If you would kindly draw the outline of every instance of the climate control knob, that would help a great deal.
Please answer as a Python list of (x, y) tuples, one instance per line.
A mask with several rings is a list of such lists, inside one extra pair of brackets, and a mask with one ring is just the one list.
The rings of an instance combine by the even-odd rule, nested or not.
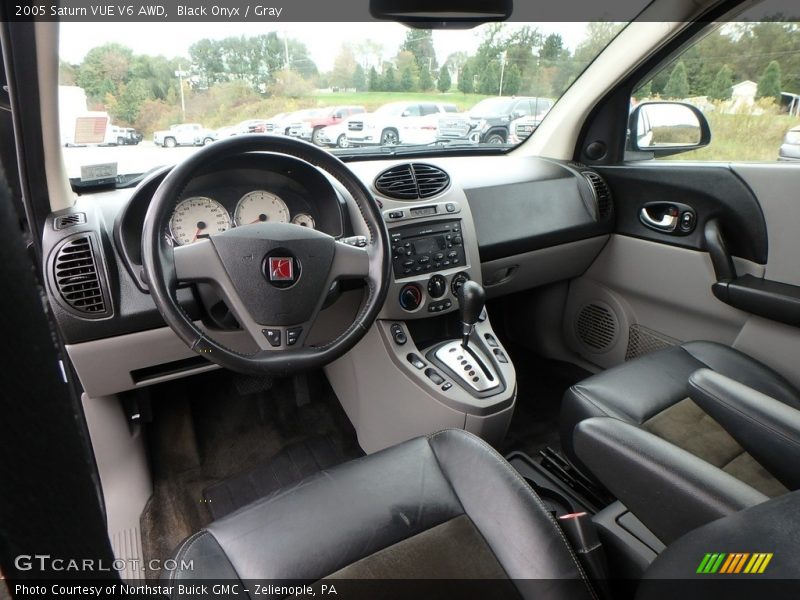
[(451, 291), (454, 296), (458, 297), (458, 292), (465, 282), (469, 280), (469, 277), (466, 273), (462, 272), (455, 275), (452, 280), (451, 285)]
[(429, 281), (427, 288), (429, 296), (434, 299), (442, 297), (447, 291), (447, 280), (441, 275), (433, 275)]
[(399, 302), (402, 308), (407, 311), (413, 311), (417, 309), (422, 302), (422, 289), (416, 284), (406, 284), (401, 290), (399, 297)]

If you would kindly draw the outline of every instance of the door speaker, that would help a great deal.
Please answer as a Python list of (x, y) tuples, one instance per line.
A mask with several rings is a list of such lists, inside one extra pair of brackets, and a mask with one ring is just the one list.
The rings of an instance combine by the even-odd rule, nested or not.
[(594, 301), (581, 307), (574, 321), (576, 339), (584, 346), (586, 351), (592, 354), (602, 353), (611, 349), (617, 341), (619, 334), (619, 324), (616, 314), (611, 307), (603, 302)]

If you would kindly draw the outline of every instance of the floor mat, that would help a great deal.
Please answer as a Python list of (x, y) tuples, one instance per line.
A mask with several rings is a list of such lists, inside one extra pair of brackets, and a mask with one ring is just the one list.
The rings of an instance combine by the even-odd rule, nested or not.
[(329, 436), (312, 438), (291, 444), (282, 450), (274, 457), (249, 470), (207, 487), (204, 491), (204, 498), (214, 519), (218, 519), (242, 507), (279, 489), (286, 487), (322, 470), (328, 469), (346, 461), (362, 455), (354, 450), (343, 450)]
[(532, 457), (538, 457), (538, 452), (548, 446), (560, 450), (558, 419), (563, 395), (570, 386), (590, 376), (589, 372), (573, 364), (559, 361), (543, 359), (522, 348), (511, 345), (506, 345), (516, 369), (518, 389), (517, 399), (514, 414), (507, 434), (499, 449), (505, 455), (514, 450), (521, 451)]
[[(301, 386), (295, 379), (278, 380), (270, 387), (224, 371), (217, 371), (155, 386), (149, 390), (154, 419), (147, 427), (147, 443), (155, 488), (141, 519), (144, 560), (169, 558), (179, 543), (240, 503), (227, 502), (215, 496), (210, 503), (204, 493), (241, 474), (260, 473), (268, 463), (280, 472), (280, 482), (292, 478), (291, 469), (280, 466), (284, 460), (300, 462), (303, 444), (322, 468), (336, 456), (350, 457), (360, 453), (355, 432), (321, 371), (313, 374)], [(266, 487), (269, 477), (257, 475), (255, 487), (247, 493)], [(318, 450), (316, 439), (326, 439), (336, 450)], [(148, 577), (158, 577), (158, 571), (148, 571)]]

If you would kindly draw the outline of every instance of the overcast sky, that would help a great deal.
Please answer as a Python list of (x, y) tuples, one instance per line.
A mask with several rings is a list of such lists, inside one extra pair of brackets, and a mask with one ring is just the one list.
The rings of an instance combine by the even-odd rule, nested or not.
[[(385, 58), (393, 57), (405, 37), (406, 27), (396, 23), (281, 23), (278, 27), (259, 23), (229, 23), (225, 22), (203, 23), (119, 23), (62, 23), (60, 27), (60, 56), (71, 63), (79, 63), (90, 49), (108, 42), (117, 42), (129, 47), (137, 54), (162, 55), (169, 57), (188, 56), (188, 49), (191, 44), (203, 38), (219, 39), (242, 35), (251, 36), (273, 31), (299, 40), (306, 44), (313, 59), (321, 71), (329, 71), (340, 46), (343, 42), (357, 43), (369, 38), (383, 44)], [(434, 31), (433, 36), (438, 62), (443, 63), (450, 54), (460, 50), (474, 52), (480, 41), (480, 28), (472, 30)], [(548, 23), (533, 23), (545, 34), (560, 32), (566, 45), (573, 49), (582, 40), (585, 30), (584, 23)], [(509, 28), (518, 28), (525, 24), (509, 23)]]

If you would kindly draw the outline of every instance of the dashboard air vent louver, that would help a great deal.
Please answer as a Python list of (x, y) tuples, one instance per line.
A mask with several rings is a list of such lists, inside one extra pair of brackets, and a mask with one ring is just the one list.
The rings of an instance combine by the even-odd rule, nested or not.
[(392, 167), (379, 174), (375, 181), (375, 188), (382, 194), (388, 197), (403, 200), (413, 200), (430, 198), (442, 192), (449, 186), (450, 180), (448, 174), (437, 167), (421, 163), (410, 163)]
[(81, 313), (94, 316), (101, 316), (107, 313), (106, 300), (97, 265), (93, 240), (91, 236), (87, 234), (74, 237), (62, 245), (55, 258), (53, 269), (56, 286), (64, 301), (71, 307)]
[(61, 230), (80, 224), (86, 223), (86, 214), (82, 212), (73, 213), (56, 217), (54, 221), (54, 228), (57, 230)]
[(610, 189), (607, 184), (600, 175), (592, 171), (583, 171), (582, 174), (588, 181), (593, 190), (597, 200), (599, 216), (602, 221), (609, 216), (613, 209), (612, 199)]

